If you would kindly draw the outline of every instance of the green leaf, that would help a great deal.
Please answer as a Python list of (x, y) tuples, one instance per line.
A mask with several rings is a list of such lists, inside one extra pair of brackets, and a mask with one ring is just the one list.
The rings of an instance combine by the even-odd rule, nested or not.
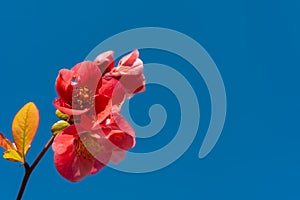
[(10, 161), (15, 162), (20, 162), (24, 163), (24, 160), (20, 154), (20, 153), (15, 150), (7, 150), (9, 151), (5, 151), (3, 154), (3, 158), (4, 158)]
[(37, 108), (33, 102), (29, 102), (21, 108), (17, 114), (16, 114), (12, 124), (12, 132), (14, 141), (21, 158), (24, 158), (36, 133), (38, 127), (39, 121), (39, 112)]

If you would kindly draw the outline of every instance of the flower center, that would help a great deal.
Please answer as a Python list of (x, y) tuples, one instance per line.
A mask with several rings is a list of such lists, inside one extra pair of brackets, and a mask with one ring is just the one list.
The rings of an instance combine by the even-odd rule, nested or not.
[(91, 133), (86, 133), (86, 134), (82, 136), (78, 139), (74, 141), (76, 156), (85, 159), (92, 159), (101, 152), (105, 151), (105, 147), (90, 136), (88, 135)]
[(82, 143), (81, 139), (77, 139), (79, 140), (75, 140), (74, 142), (76, 155), (78, 158), (89, 159), (89, 160), (93, 158), (93, 157), (90, 152), (86, 149), (85, 145)]
[(91, 90), (88, 89), (90, 88), (84, 87), (75, 87), (73, 93), (73, 107), (76, 109), (81, 109), (94, 107), (94, 95), (93, 95)]

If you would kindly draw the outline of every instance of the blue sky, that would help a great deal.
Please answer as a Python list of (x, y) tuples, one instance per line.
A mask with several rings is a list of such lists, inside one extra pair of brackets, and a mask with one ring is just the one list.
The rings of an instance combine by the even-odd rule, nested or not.
[[(153, 26), (169, 28), (186, 34), (202, 45), (217, 64), (225, 85), (228, 104), (226, 122), (220, 139), (211, 153), (201, 161), (197, 155), (210, 119), (210, 106), (209, 95), (202, 79), (185, 61), (166, 52), (145, 49), (141, 51), (141, 58), (146, 62), (155, 62), (167, 64), (185, 75), (191, 83), (198, 83), (194, 87), (201, 105), (201, 119), (199, 131), (193, 143), (183, 156), (168, 167), (151, 173), (141, 174), (129, 174), (106, 168), (99, 173), (75, 184), (65, 180), (56, 172), (53, 162), (53, 151), (49, 151), (33, 173), (23, 199), (91, 199), (183, 199), (264, 199), (300, 199), (299, 184), (300, 176), (299, 113), (300, 109), (299, 76), (300, 39), (299, 2), (295, 0), (287, 1), (230, 0), (194, 1), (174, 2), (170, 3), (155, 0), (150, 2), (134, 1), (115, 2), (87, 1), (83, 2), (61, 1), (42, 2), (33, 0), (21, 1), (1, 1), (0, 10), (1, 77), (0, 120), (0, 131), (10, 137), (11, 122), (16, 112), (28, 101), (34, 101), (40, 110), (41, 119), (39, 129), (28, 156), (28, 162), (32, 161), (50, 137), (50, 127), (56, 120), (52, 103), (56, 95), (54, 84), (59, 68), (69, 68), (83, 60), (94, 47), (109, 37), (123, 31), (134, 28)], [(149, 122), (146, 108), (149, 103), (162, 103), (170, 114), (164, 129), (153, 138), (137, 140), (136, 152), (146, 152), (163, 147), (174, 137), (180, 115), (177, 101), (168, 89), (157, 85), (149, 85), (147, 91), (133, 98), (131, 113), (138, 124), (145, 125)], [(0, 159), (0, 189), (1, 199), (15, 199), (24, 170), (16, 164)]]

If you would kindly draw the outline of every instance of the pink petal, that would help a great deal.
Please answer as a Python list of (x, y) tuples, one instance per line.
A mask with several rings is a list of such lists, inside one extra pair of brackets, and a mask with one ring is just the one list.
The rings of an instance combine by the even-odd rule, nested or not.
[(64, 153), (73, 151), (73, 147), (74, 137), (75, 136), (71, 135), (61, 134), (61, 133), (56, 136), (52, 145), (52, 148), (56, 155), (57, 154), (64, 154)]
[[(81, 114), (83, 115), (75, 116), (74, 117), (75, 121), (80, 121), (80, 123), (79, 124), (75, 123), (78, 128), (76, 129), (82, 128), (84, 130), (90, 130), (93, 126), (94, 120), (93, 122), (92, 115), (91, 117), (89, 113), (88, 115), (86, 114)], [(82, 132), (84, 131), (78, 130), (78, 132)]]
[(120, 81), (124, 87), (125, 90), (127, 94), (127, 98), (131, 97), (134, 94), (139, 92), (143, 92), (145, 89), (145, 78), (143, 74), (139, 75), (125, 75), (120, 78)]
[(123, 117), (118, 113), (113, 113), (113, 118), (114, 122), (118, 127), (118, 128), (132, 137), (135, 138), (135, 133), (131, 126), (130, 125), (126, 120), (124, 117)]
[[(73, 124), (66, 128), (58, 134), (55, 138), (53, 142), (53, 143), (52, 147), (55, 153), (57, 149), (58, 150), (60, 151), (60, 155), (61, 154), (63, 150), (59, 150), (61, 147), (60, 145), (63, 145), (66, 150), (69, 146), (73, 148), (73, 143), (75, 139), (78, 139), (79, 135), (78, 137), (77, 129), (75, 125), (76, 124)], [(59, 153), (58, 151), (57, 153)]]
[(102, 73), (109, 72), (112, 68), (113, 70), (114, 65), (114, 61), (113, 56), (114, 52), (112, 51), (106, 51), (106, 52), (99, 54), (94, 61), (94, 63), (98, 66)]
[(118, 150), (114, 150), (112, 153), (112, 155), (110, 161), (114, 163), (114, 164), (118, 164), (120, 161), (124, 160), (124, 159), (126, 155), (126, 151), (119, 149)]
[(119, 73), (122, 75), (141, 75), (143, 72), (143, 62), (139, 59), (138, 59), (131, 65), (118, 65), (118, 66), (115, 71), (121, 72)]
[(137, 50), (132, 51), (130, 54), (129, 54), (125, 56), (119, 61), (119, 65), (121, 65), (128, 66), (133, 65), (133, 64), (139, 56), (139, 51)]
[(134, 131), (129, 124), (121, 115), (117, 113), (113, 113), (112, 123), (110, 124), (111, 128), (111, 130), (108, 136), (107, 136), (110, 141), (119, 148), (124, 149), (122, 150), (127, 150), (135, 146), (135, 135)]
[(64, 154), (62, 153), (73, 151), (73, 144), (75, 139), (78, 138), (77, 131), (75, 126), (74, 124), (66, 128), (56, 136), (53, 142), (52, 147), (53, 151), (58, 154)]
[(102, 138), (97, 141), (97, 142), (100, 146), (102, 149), (102, 151), (98, 152), (97, 155), (93, 155), (95, 158), (97, 160), (105, 165), (107, 165), (111, 158), (113, 147), (114, 149), (114, 145), (109, 141), (105, 138)]
[(106, 76), (112, 76), (117, 78), (122, 84), (127, 94), (128, 98), (132, 96), (133, 94), (144, 91), (145, 89), (145, 78), (143, 74), (143, 68), (144, 68), (142, 60), (138, 59), (139, 54), (138, 50), (136, 50), (121, 59), (117, 67), (113, 70)]

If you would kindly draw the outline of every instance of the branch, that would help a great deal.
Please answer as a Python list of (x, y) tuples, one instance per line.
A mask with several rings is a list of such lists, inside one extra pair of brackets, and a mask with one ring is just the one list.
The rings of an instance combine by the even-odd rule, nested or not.
[(30, 176), (32, 172), (35, 168), (41, 159), (47, 151), (53, 142), (53, 141), (55, 137), (56, 136), (52, 136), (44, 147), (43, 149), (33, 163), (32, 166), (28, 166), (30, 165), (26, 162), (24, 164), (25, 170), (25, 174), (20, 188), (19, 191), (18, 195), (16, 200), (21, 200), (25, 189)]

